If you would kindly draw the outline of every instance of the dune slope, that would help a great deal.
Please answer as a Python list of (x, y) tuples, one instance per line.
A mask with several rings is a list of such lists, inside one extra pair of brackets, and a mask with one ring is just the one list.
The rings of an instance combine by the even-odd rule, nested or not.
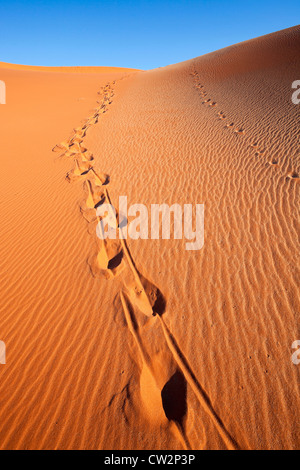
[[(7, 364), (0, 367), (0, 448), (165, 449), (299, 449), (299, 367), (291, 363), (292, 343), (299, 338), (299, 107), (291, 103), (292, 83), (299, 78), (300, 27), (295, 27), (175, 65), (146, 72), (106, 70), (101, 73), (73, 73), (1, 69), (1, 77), (13, 91), (7, 105), (0, 107), (3, 138), (1, 196), (1, 339), (7, 344)], [(128, 204), (205, 204), (205, 241), (201, 251), (186, 251), (185, 240), (132, 240), (101, 243), (96, 236), (97, 217), (94, 206), (108, 200), (115, 205), (122, 194), (128, 197)]]

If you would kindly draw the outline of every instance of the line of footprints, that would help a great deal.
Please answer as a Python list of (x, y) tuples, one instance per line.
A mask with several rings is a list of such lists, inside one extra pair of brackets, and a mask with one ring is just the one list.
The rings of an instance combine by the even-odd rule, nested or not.
[[(69, 139), (54, 147), (52, 151), (60, 153), (60, 157), (69, 157), (73, 162), (73, 168), (67, 173), (66, 178), (68, 182), (83, 181), (85, 198), (80, 207), (81, 212), (91, 228), (88, 232), (94, 236), (97, 247), (95, 255), (88, 261), (92, 276), (112, 279), (123, 273), (123, 285), (119, 297), (128, 328), (134, 340), (142, 367), (140, 373), (140, 392), (143, 403), (143, 409), (149, 419), (171, 430), (180, 441), (183, 447), (187, 449), (191, 448), (186, 435), (185, 424), (187, 417), (186, 389), (189, 384), (200, 404), (210, 417), (220, 435), (229, 449), (236, 449), (237, 445), (214, 410), (210, 400), (201, 386), (162, 317), (166, 307), (166, 302), (159, 289), (144, 277), (137, 269), (125, 238), (121, 236), (118, 240), (96, 238), (96, 228), (101, 227), (101, 218), (97, 213), (97, 208), (104, 203), (112, 205), (108, 189), (110, 178), (95, 167), (93, 154), (82, 144), (89, 129), (98, 123), (100, 117), (107, 112), (114, 96), (115, 81), (101, 88), (99, 92), (100, 98), (92, 115), (77, 128)], [(123, 222), (119, 214), (112, 211), (108, 218), (111, 227), (119, 228), (121, 235)], [(154, 345), (144, 342), (143, 328), (150, 329), (157, 340)], [(148, 321), (141, 326), (134, 313), (134, 307), (148, 317)], [(157, 328), (161, 329), (162, 335), (154, 334)]]
[[(97, 214), (97, 208), (102, 204), (106, 203), (112, 206), (112, 202), (109, 194), (108, 187), (110, 180), (109, 175), (102, 173), (95, 167), (93, 154), (83, 145), (83, 140), (90, 128), (97, 123), (101, 115), (106, 113), (111, 104), (114, 93), (112, 86), (116, 82), (112, 82), (101, 89), (98, 93), (102, 99), (97, 102), (98, 106), (90, 117), (84, 121), (82, 126), (74, 129), (74, 133), (70, 139), (52, 148), (54, 152), (60, 152), (60, 157), (70, 157), (73, 161), (73, 168), (67, 173), (66, 178), (69, 182), (83, 181), (86, 197), (80, 209), (86, 220), (90, 223), (96, 222), (101, 230), (101, 218)], [(126, 260), (132, 273), (132, 280), (128, 289), (130, 297), (143, 313), (149, 316), (161, 313), (156, 303), (161, 304), (159, 291), (138, 272), (127, 245), (125, 239), (120, 237), (120, 240), (102, 239), (95, 237), (97, 241), (97, 254), (89, 262), (92, 273), (95, 277), (99, 275), (110, 279), (121, 273), (124, 268), (124, 261)], [(119, 223), (119, 214), (112, 211), (108, 216), (108, 222), (111, 227), (122, 229)], [(96, 226), (93, 232), (96, 236)]]
[[(202, 105), (212, 108), (217, 108), (218, 104), (213, 99), (208, 97), (208, 93), (204, 90), (204, 85), (200, 83), (200, 77), (198, 72), (196, 70), (190, 74), (193, 78), (195, 84), (195, 88), (199, 91), (201, 98), (203, 98)], [(236, 127), (233, 122), (225, 124), (224, 128), (231, 130), (238, 135), (245, 135), (246, 133), (245, 129), (243, 128)], [(259, 157), (265, 154), (265, 149), (259, 147), (259, 142), (255, 141), (251, 142), (249, 146), (255, 151), (255, 156)], [(294, 180), (299, 180), (300, 176), (298, 172), (292, 171), (287, 174), (287, 179)], [(276, 158), (271, 158), (268, 163), (273, 166), (279, 166), (279, 160)], [(225, 121), (227, 115), (222, 111), (218, 111), (217, 114), (218, 118)]]

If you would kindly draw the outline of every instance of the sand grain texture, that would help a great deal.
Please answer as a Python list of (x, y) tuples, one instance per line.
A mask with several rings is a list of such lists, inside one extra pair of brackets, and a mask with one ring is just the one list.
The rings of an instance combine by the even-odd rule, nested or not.
[[(293, 105), (291, 84), (299, 77), (300, 27), (295, 27), (179, 64), (145, 72), (121, 69), (50, 71), (0, 65), (1, 78), (7, 84), (7, 105), (0, 107), (1, 135), (0, 251), (1, 275), (0, 339), (7, 344), (7, 365), (0, 367), (0, 449), (34, 449), (299, 449), (299, 368), (291, 362), (292, 344), (299, 336), (299, 129), (300, 107)], [(185, 240), (134, 240), (101, 243), (94, 234), (98, 220), (94, 208), (106, 201), (116, 204), (120, 195), (127, 195), (129, 204), (205, 204), (205, 244), (200, 251), (185, 251)]]

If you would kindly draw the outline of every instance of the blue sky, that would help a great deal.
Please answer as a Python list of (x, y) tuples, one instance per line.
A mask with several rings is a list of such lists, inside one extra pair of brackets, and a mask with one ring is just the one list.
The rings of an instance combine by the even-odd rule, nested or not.
[(200, 0), (163, 0), (159, 1), (125, 0), (114, 1), (76, 0), (34, 0), (30, 1), (14, 0), (0, 0), (0, 61), (34, 65), (93, 65), (116, 66), (149, 69), (183, 61), (239, 42), (299, 24), (300, 14), (300, 0), (260, 0), (246, 1), (214, 0), (210, 1)]

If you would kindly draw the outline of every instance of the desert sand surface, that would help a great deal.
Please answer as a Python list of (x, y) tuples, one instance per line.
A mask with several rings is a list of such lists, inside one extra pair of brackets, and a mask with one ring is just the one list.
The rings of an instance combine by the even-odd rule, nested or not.
[[(1, 290), (0, 337), (7, 347), (6, 365), (0, 365), (0, 449), (295, 449), (300, 447), (300, 412), (299, 381), (300, 367), (291, 362), (292, 343), (300, 338), (299, 319), (299, 128), (300, 106), (293, 105), (291, 84), (300, 77), (300, 27), (294, 27), (178, 64), (148, 71), (112, 68), (39, 68), (1, 64), (0, 77), (7, 86), (7, 104), (0, 107), (1, 138), (0, 233), (0, 286)], [(129, 204), (205, 204), (205, 240), (202, 250), (186, 251), (185, 240), (99, 240), (96, 235), (97, 217), (95, 208), (104, 201), (116, 204), (120, 195), (127, 195)]]

